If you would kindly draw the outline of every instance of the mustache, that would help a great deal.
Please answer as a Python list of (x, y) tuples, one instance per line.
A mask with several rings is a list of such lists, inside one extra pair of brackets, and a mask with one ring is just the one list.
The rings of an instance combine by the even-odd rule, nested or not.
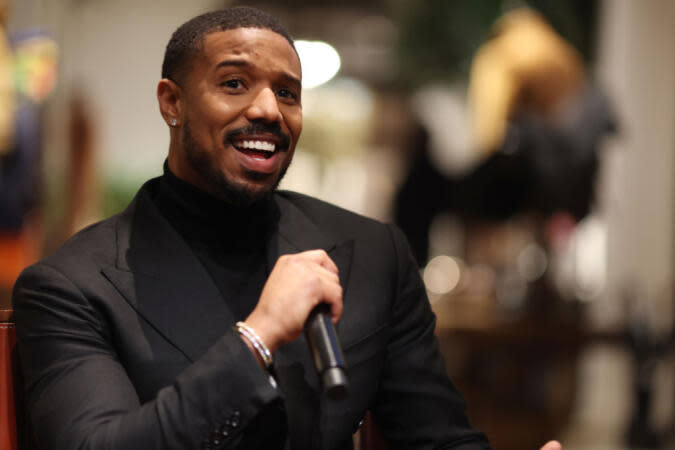
[(260, 122), (253, 122), (249, 125), (228, 131), (225, 136), (226, 140), (232, 142), (232, 140), (242, 135), (255, 135), (270, 134), (276, 136), (280, 141), (278, 145), (281, 149), (287, 149), (290, 144), (290, 136), (282, 131), (280, 126), (277, 122), (272, 123)]

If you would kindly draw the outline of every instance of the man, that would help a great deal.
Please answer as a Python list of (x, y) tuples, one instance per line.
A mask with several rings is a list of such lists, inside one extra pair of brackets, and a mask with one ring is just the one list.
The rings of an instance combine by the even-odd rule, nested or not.
[[(433, 334), (434, 318), (402, 234), (395, 229), (298, 194), (274, 191), (290, 162), (301, 130), (301, 67), (290, 37), (272, 17), (251, 8), (237, 8), (201, 15), (178, 28), (168, 45), (157, 92), (161, 114), (170, 128), (170, 147), (164, 175), (145, 184), (125, 212), (81, 231), (53, 255), (24, 272), (15, 286), (14, 301), (20, 355), (26, 380), (27, 405), (39, 447), (45, 449), (352, 448), (352, 436), (369, 408), (385, 436), (398, 448), (486, 449), (488, 443), (466, 421), (463, 401), (446, 376)], [(329, 304), (349, 368), (350, 394), (346, 400), (331, 401), (322, 392), (302, 331), (308, 315), (320, 302)]]

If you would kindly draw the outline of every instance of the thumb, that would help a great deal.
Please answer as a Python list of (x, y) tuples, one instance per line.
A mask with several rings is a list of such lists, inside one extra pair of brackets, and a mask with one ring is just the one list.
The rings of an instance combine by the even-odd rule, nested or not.
[(543, 450), (562, 450), (562, 446), (559, 442), (555, 441), (549, 441), (540, 449)]

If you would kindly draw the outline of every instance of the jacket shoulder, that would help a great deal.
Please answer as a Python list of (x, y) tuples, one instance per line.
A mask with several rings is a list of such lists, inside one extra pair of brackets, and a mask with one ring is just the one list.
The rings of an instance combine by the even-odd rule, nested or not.
[(83, 267), (94, 265), (99, 266), (105, 263), (111, 263), (116, 258), (116, 230), (119, 214), (90, 225), (77, 232), (52, 253), (41, 260), (37, 264), (45, 264), (66, 271), (71, 267), (81, 271)]

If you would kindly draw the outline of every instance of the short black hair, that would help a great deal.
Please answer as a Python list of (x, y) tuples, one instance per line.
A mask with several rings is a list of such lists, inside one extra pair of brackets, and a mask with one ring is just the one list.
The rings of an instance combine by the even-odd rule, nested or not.
[(186, 70), (191, 59), (202, 50), (205, 37), (210, 33), (239, 28), (256, 28), (267, 29), (277, 33), (285, 38), (295, 50), (294, 41), (288, 32), (276, 18), (265, 12), (254, 8), (242, 6), (224, 9), (206, 13), (193, 18), (183, 24), (175, 30), (167, 45), (162, 66), (162, 77), (177, 81)]

